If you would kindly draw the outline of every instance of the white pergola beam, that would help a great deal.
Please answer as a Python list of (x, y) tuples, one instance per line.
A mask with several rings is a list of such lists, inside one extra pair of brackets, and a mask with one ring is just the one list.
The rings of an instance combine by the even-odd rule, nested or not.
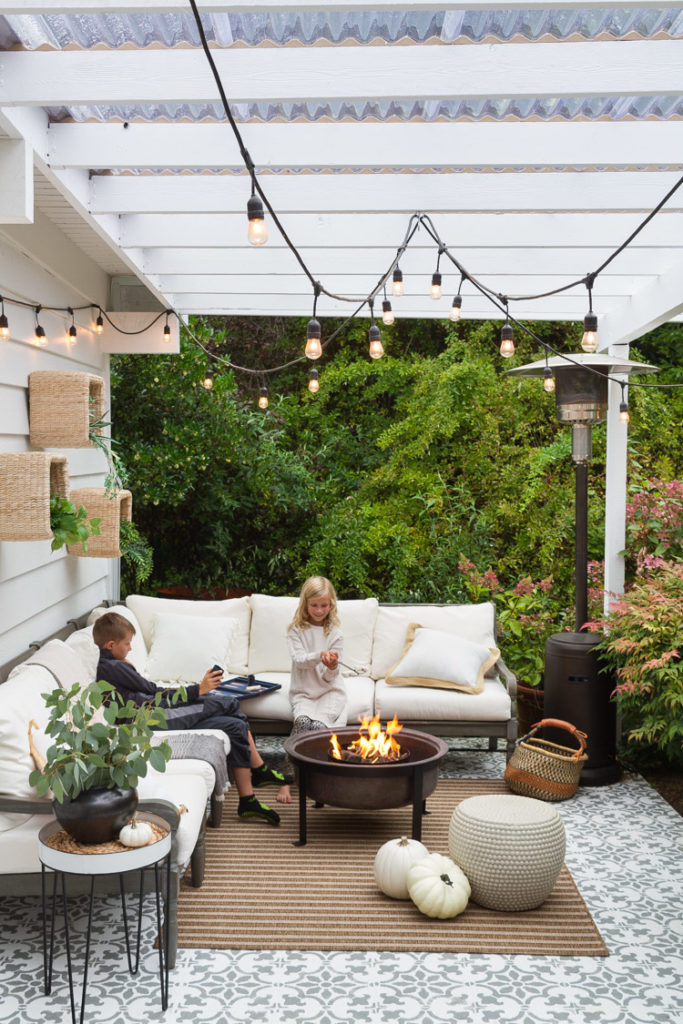
[(633, 295), (622, 302), (615, 314), (605, 319), (604, 326), (599, 320), (599, 344), (601, 350), (633, 341), (664, 323), (668, 322), (683, 312), (683, 257), (678, 262), (652, 281), (645, 283)]
[[(361, 174), (272, 176), (261, 183), (276, 213), (373, 213), (377, 211), (410, 213), (419, 210), (432, 213), (462, 211), (593, 211), (603, 213), (627, 210), (649, 212), (680, 177), (680, 172), (572, 172), (501, 174), (417, 174), (381, 175)], [(237, 212), (245, 215), (249, 189), (248, 178), (225, 175), (205, 175), (199, 183), (191, 176), (95, 176), (91, 182), (91, 213), (206, 213), (215, 214)], [(668, 202), (666, 210), (683, 211), (683, 187)]]
[[(321, 98), (328, 102), (380, 100), (481, 99), (498, 96), (509, 98), (680, 95), (683, 91), (683, 40), (634, 40), (613, 42), (534, 43), (532, 54), (526, 45), (351, 46), (214, 49), (212, 55), (231, 104), (276, 100), (283, 103)], [(80, 51), (8, 51), (2, 54), (3, 73), (0, 85), (0, 105), (37, 105), (41, 106), (155, 103), (214, 103), (220, 95), (202, 50), (92, 50)]]
[[(544, 0), (467, 0), (466, 9), (476, 11), (505, 10), (641, 9), (649, 0)], [(54, 15), (59, 14), (78, 15), (102, 13), (102, 0), (8, 0), (4, 0), (3, 15)], [(201, 0), (200, 11), (204, 13), (236, 12), (291, 13), (292, 6), (284, 0), (252, 0), (248, 4), (243, 0)], [(186, 13), (188, 8), (187, 0), (117, 0), (106, 4), (107, 13)], [(397, 11), (395, 0), (325, 0), (324, 9), (331, 11), (350, 11), (356, 13), (367, 11)], [(434, 0), (411, 0), (402, 6), (412, 11), (435, 10)], [(302, 0), (295, 5), (298, 11), (321, 11), (321, 0)], [(441, 10), (463, 10), (463, 0), (448, 0), (438, 5)], [(683, 7), (683, 0), (666, 0), (665, 7), (676, 9)]]
[[(371, 168), (495, 167), (502, 168), (537, 166), (578, 168), (593, 167), (626, 169), (680, 164), (682, 147), (680, 122), (645, 121), (622, 123), (599, 122), (545, 123), (384, 123), (244, 124), (239, 127), (245, 144), (258, 168), (344, 167)], [(132, 123), (125, 124), (55, 123), (48, 130), (49, 163), (55, 169), (70, 167), (92, 170), (124, 169), (175, 168), (243, 168), (244, 164), (234, 134), (227, 123)]]
[(23, 139), (0, 139), (0, 224), (29, 224), (33, 222), (33, 181), (32, 150)]

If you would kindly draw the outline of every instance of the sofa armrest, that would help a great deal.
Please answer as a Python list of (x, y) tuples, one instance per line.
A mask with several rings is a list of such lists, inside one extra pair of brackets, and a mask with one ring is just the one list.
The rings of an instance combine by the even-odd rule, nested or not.
[(513, 672), (508, 668), (501, 656), (496, 662), (495, 667), (504, 683), (512, 700), (516, 702), (517, 694), (517, 679)]
[(36, 799), (5, 796), (0, 796), (0, 812), (7, 813), (16, 813), (34, 815), (52, 814), (52, 805), (50, 800), (40, 800)]

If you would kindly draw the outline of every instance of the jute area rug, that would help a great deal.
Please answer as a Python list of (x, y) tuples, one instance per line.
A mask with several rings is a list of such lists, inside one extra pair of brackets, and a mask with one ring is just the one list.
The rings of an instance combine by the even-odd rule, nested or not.
[[(247, 949), (348, 950), (602, 956), (609, 953), (565, 865), (549, 899), (537, 910), (518, 913), (493, 912), (471, 902), (463, 914), (448, 921), (429, 920), (409, 901), (392, 900), (377, 890), (373, 869), (375, 853), (386, 840), (410, 834), (412, 807), (372, 813), (328, 807), (308, 810), (308, 845), (298, 848), (292, 844), (298, 837), (298, 794), (295, 788), (293, 805), (276, 805), (275, 790), (259, 790), (259, 796), (270, 795), (282, 818), (279, 829), (260, 822), (242, 822), (237, 817), (235, 788), (228, 794), (221, 829), (207, 829), (206, 878), (200, 890), (182, 883), (179, 906), (179, 944), (180, 948)], [(454, 806), (465, 797), (507, 791), (503, 780), (441, 780), (427, 803), (428, 814), (423, 819), (422, 841), (429, 851), (448, 854), (448, 827)]]

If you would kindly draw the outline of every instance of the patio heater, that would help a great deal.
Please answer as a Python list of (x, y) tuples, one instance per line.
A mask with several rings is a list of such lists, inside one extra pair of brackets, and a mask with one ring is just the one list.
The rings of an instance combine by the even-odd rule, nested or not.
[[(587, 569), (588, 527), (588, 470), (592, 449), (592, 427), (606, 420), (608, 397), (607, 373), (627, 376), (632, 373), (655, 372), (656, 367), (601, 353), (567, 354), (571, 362), (561, 356), (544, 359), (505, 371), (509, 375), (543, 377), (548, 366), (555, 376), (556, 411), (560, 422), (572, 424), (572, 458), (575, 464), (575, 632), (556, 633), (547, 639), (545, 649), (544, 695), (544, 716), (568, 721), (587, 734), (588, 759), (581, 773), (581, 785), (604, 785), (616, 781), (621, 773), (616, 758), (616, 706), (610, 699), (614, 684), (611, 676), (600, 666), (595, 648), (602, 637), (581, 631), (588, 618), (588, 578)], [(549, 739), (564, 744), (562, 733), (558, 729), (553, 736), (549, 730)]]

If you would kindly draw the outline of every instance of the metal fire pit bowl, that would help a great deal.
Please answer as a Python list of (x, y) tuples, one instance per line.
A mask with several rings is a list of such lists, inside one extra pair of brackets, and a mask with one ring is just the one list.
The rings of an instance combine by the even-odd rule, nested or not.
[(302, 733), (285, 740), (284, 747), (296, 769), (299, 792), (299, 841), (294, 845), (303, 845), (307, 842), (306, 798), (337, 807), (365, 810), (397, 808), (413, 803), (412, 839), (420, 839), (425, 800), (435, 790), (438, 780), (438, 765), (449, 750), (447, 744), (440, 738), (405, 728), (396, 736), (402, 750), (408, 750), (411, 756), (406, 760), (381, 764), (359, 764), (329, 759), (330, 737), (335, 733), (342, 748), (349, 746), (359, 735), (358, 726)]

